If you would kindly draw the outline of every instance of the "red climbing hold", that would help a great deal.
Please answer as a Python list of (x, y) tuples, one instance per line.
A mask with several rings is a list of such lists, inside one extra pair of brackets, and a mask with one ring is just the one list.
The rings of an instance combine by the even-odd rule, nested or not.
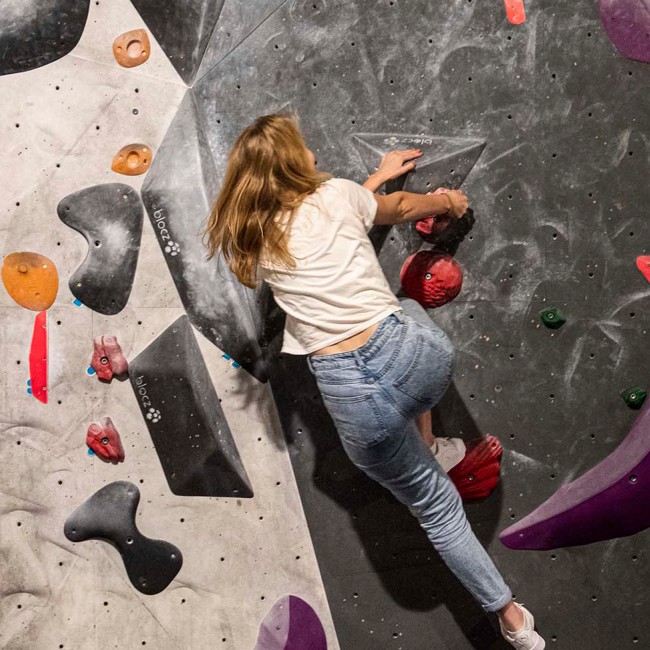
[(95, 453), (101, 460), (115, 464), (124, 461), (125, 454), (119, 434), (109, 416), (101, 418), (101, 424), (95, 423), (90, 424), (87, 431), (86, 443)]
[(504, 0), (505, 4), (507, 17), (510, 23), (515, 25), (523, 23), (526, 21), (525, 7), (524, 6), (523, 0)]
[(650, 283), (650, 255), (645, 256), (641, 256), (637, 257), (636, 263), (639, 270)]
[(115, 336), (99, 336), (94, 339), (94, 349), (91, 361), (91, 365), (100, 379), (110, 381), (114, 375), (120, 375), (126, 372), (128, 368), (128, 363)]
[(488, 496), (498, 485), (503, 447), (496, 437), (488, 435), (466, 442), (467, 451), (463, 460), (448, 471), (448, 474), (464, 500), (482, 499)]
[(36, 315), (34, 322), (33, 332), (29, 356), (29, 363), (30, 385), (33, 396), (43, 403), (48, 403), (47, 390), (47, 378), (48, 370), (47, 355), (48, 351), (47, 344), (47, 311), (43, 310)]
[(400, 280), (403, 288), (408, 296), (427, 308), (438, 307), (454, 299), (459, 293), (462, 287), (463, 273), (459, 264), (450, 255), (424, 250), (409, 256), (404, 263), (400, 272)]

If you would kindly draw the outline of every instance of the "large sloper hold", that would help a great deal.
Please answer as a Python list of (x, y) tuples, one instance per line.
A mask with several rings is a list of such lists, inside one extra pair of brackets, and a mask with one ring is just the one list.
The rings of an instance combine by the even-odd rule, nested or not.
[(191, 95), (188, 91), (164, 139), (154, 160), (142, 189), (142, 197), (177, 290), (192, 324), (207, 338), (260, 381), (267, 382), (267, 366), (259, 340), (261, 336), (262, 319), (254, 315), (260, 312), (257, 292), (240, 283), (230, 270), (220, 251), (210, 260), (206, 259), (208, 250), (201, 236), (218, 189), (212, 156), (199, 124)]
[(622, 55), (631, 59), (646, 63), (650, 63), (650, 5), (647, 0), (599, 0), (599, 8), (602, 22), (609, 38)]
[(224, 0), (184, 0), (162, 3), (157, 0), (132, 0), (133, 4), (153, 34), (163, 50), (185, 83), (192, 86), (211, 35), (220, 15)]
[(631, 535), (650, 527), (650, 412), (650, 401), (647, 401), (644, 408), (634, 423), (630, 432), (619, 446), (605, 459), (578, 479), (561, 487), (557, 492), (530, 514), (501, 533), (499, 537), (506, 546), (515, 549), (542, 550), (581, 545)]
[(91, 539), (100, 539), (109, 543), (120, 552), (129, 579), (134, 587), (143, 593), (150, 595), (159, 593), (167, 587), (179, 572), (183, 561), (181, 552), (175, 545), (163, 540), (149, 538), (141, 534), (136, 525), (135, 518), (137, 507), (140, 500), (140, 492), (136, 485), (127, 481), (115, 481), (98, 490), (74, 511), (66, 520), (64, 526), (64, 533), (67, 539), (73, 542), (79, 542)]
[(129, 364), (129, 377), (172, 493), (181, 496), (210, 496), (253, 497), (250, 483), (187, 316), (183, 315), (173, 323)]
[(65, 224), (83, 234), (88, 244), (87, 256), (68, 281), (71, 293), (88, 307), (102, 314), (111, 315), (117, 314), (126, 306), (132, 288), (139, 252), (142, 232), (143, 214), (142, 204), (137, 192), (129, 186), (121, 183), (109, 183), (90, 187), (69, 195), (60, 201), (57, 207), (58, 216)]
[[(486, 144), (483, 139), (382, 133), (358, 133), (352, 135), (352, 140), (369, 173), (376, 171), (384, 155), (393, 150), (417, 148), (422, 149), (422, 156), (416, 159), (417, 173), (409, 173), (386, 184), (386, 193), (400, 190), (409, 191), (423, 194), (435, 190), (437, 185), (456, 190), (460, 187), (480, 156)], [(420, 249), (423, 242), (413, 222), (391, 226), (376, 226), (371, 230), (370, 237), (392, 291), (398, 293), (400, 286), (399, 272), (405, 259)]]
[(307, 602), (297, 596), (287, 595), (277, 600), (261, 623), (258, 637), (254, 650), (327, 650), (327, 640), (322, 624), (316, 612)]
[(22, 0), (18, 2), (3, 2), (0, 7), (0, 71), (0, 75), (29, 71), (58, 60), (74, 49), (82, 35), (89, 11), (89, 0)]

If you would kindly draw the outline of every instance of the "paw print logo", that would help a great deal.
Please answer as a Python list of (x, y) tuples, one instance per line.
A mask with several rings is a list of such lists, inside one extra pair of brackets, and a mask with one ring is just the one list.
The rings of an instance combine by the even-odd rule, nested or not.
[(384, 139), (384, 144), (388, 145), (389, 146), (394, 146), (399, 142), (399, 138), (395, 136), (391, 136), (389, 137)]
[(159, 410), (153, 408), (149, 408), (148, 412), (146, 414), (146, 418), (150, 420), (154, 423), (157, 423), (161, 418), (161, 414)]
[(173, 256), (177, 255), (180, 251), (180, 249), (179, 245), (175, 242), (170, 240), (164, 249), (166, 253), (170, 254)]

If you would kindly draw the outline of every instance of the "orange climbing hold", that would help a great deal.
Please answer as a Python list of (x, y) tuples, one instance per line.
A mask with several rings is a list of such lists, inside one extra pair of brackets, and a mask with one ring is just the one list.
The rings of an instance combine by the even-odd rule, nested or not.
[(37, 253), (23, 251), (9, 254), (5, 257), (2, 269), (2, 281), (10, 297), (22, 307), (39, 312), (49, 308), (53, 303), (56, 297), (58, 289), (58, 273), (55, 265), (50, 259)]
[(114, 157), (112, 162), (111, 169), (116, 172), (127, 175), (139, 175), (145, 173), (149, 168), (151, 161), (151, 151), (145, 144), (131, 144), (123, 147), (120, 150)]
[(448, 471), (449, 476), (464, 500), (473, 500), (487, 497), (498, 485), (503, 449), (501, 444), (496, 437), (489, 435), (466, 442), (466, 454), (463, 460)]
[(650, 283), (650, 255), (645, 256), (641, 256), (637, 257), (636, 263), (639, 270)]
[(525, 7), (524, 6), (523, 0), (504, 0), (505, 2), (507, 17), (510, 23), (515, 25), (523, 23), (526, 21)]
[(110, 417), (106, 416), (101, 419), (101, 424), (94, 422), (90, 424), (87, 431), (86, 440), (87, 446), (93, 450), (98, 457), (102, 460), (113, 464), (117, 464), (124, 461), (125, 455), (124, 449), (118, 432)]
[(114, 56), (117, 62), (124, 67), (134, 67), (140, 65), (148, 60), (150, 53), (150, 44), (147, 32), (143, 29), (137, 29), (123, 33), (114, 40), (113, 45), (113, 50)]

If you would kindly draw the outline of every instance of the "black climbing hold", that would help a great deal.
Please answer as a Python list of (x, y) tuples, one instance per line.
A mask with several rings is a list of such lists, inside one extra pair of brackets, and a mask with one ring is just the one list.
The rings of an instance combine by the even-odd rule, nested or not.
[(636, 386), (627, 389), (620, 394), (627, 406), (633, 409), (639, 409), (643, 404), (647, 396), (647, 391), (641, 387)]
[(220, 496), (253, 497), (253, 492), (221, 406), (187, 316), (183, 314), (129, 364), (129, 377), (171, 490), (174, 494), (182, 496)]
[(90, 187), (67, 196), (58, 204), (57, 213), (63, 223), (83, 234), (88, 243), (88, 252), (85, 259), (69, 280), (69, 287), (73, 295), (90, 308), (102, 314), (111, 315), (117, 314), (126, 306), (132, 287), (140, 247), (143, 219), (143, 207), (137, 192), (126, 184), (110, 183)]
[(550, 307), (541, 311), (540, 316), (542, 321), (548, 328), (555, 329), (559, 329), (567, 320), (559, 309), (554, 307)]
[(134, 587), (144, 594), (156, 594), (164, 590), (179, 572), (183, 561), (181, 552), (175, 545), (163, 540), (149, 538), (141, 534), (135, 523), (136, 510), (140, 499), (140, 492), (136, 485), (127, 481), (115, 481), (98, 490), (69, 516), (64, 525), (64, 534), (71, 542), (79, 542), (91, 539), (100, 539), (113, 545), (120, 553), (128, 576)]
[(23, 0), (19, 2), (4, 2), (0, 11), (0, 75), (4, 75), (32, 70), (53, 62), (63, 57), (75, 48), (80, 39), (87, 21), (90, 0)]

